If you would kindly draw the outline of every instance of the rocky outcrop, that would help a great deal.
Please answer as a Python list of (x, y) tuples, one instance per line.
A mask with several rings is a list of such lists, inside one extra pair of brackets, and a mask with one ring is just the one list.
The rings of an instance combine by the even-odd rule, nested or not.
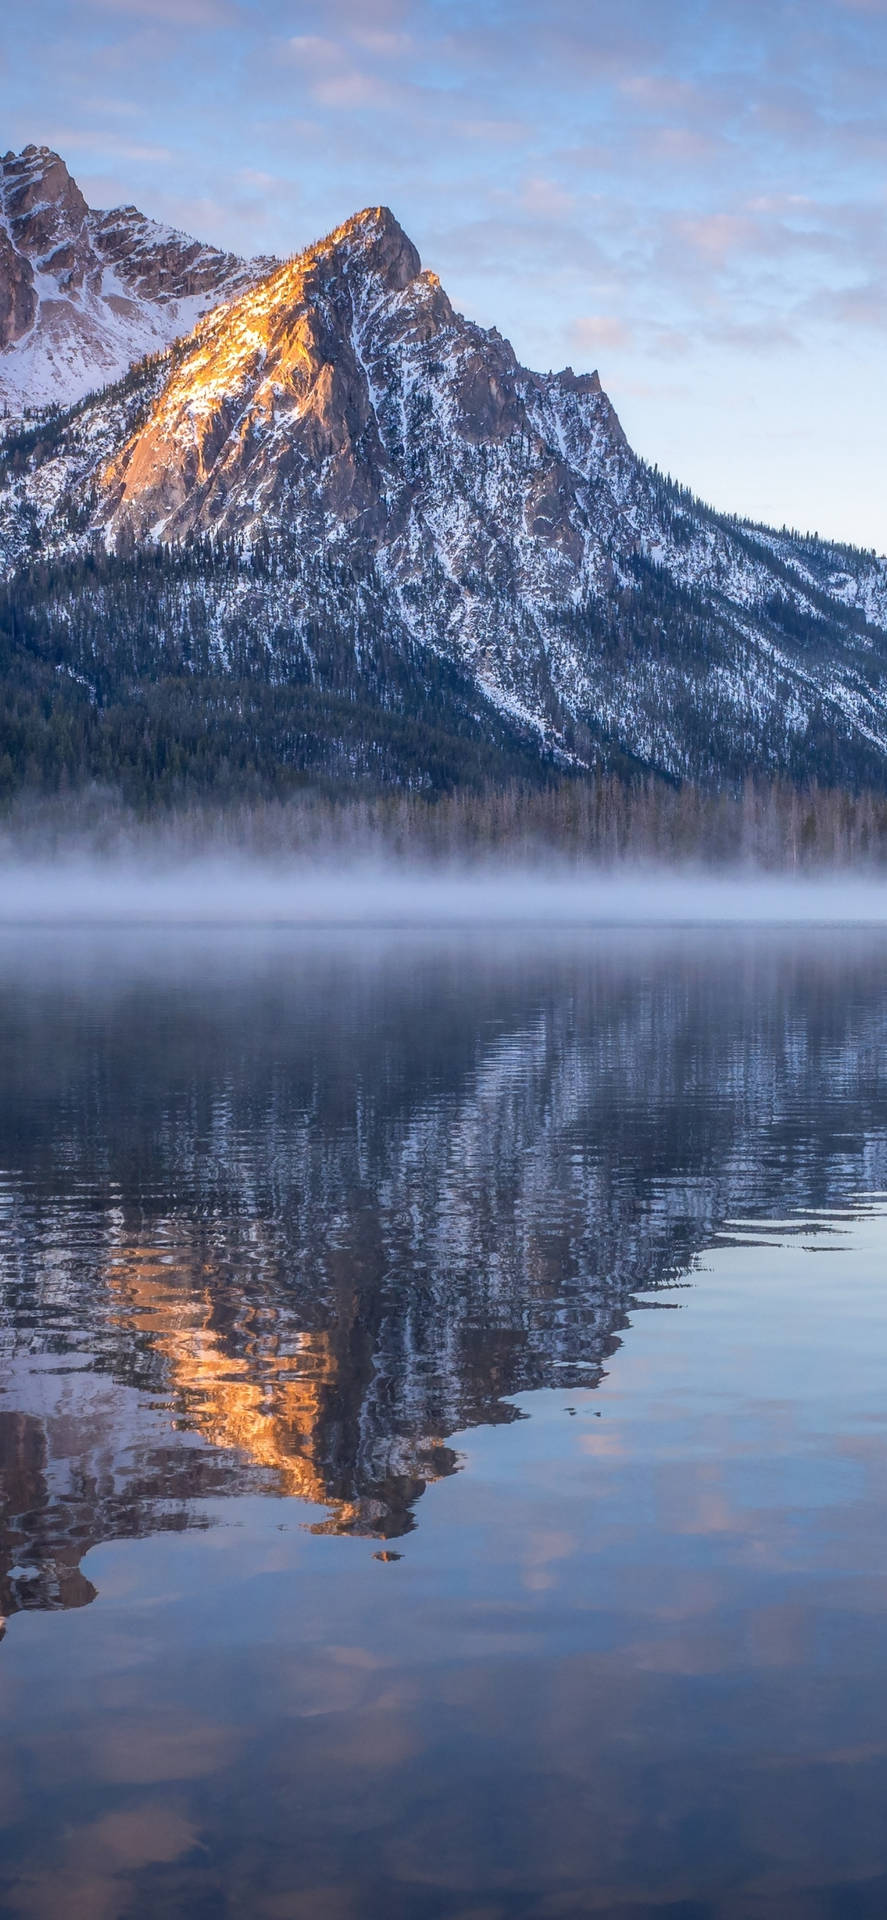
[(245, 263), (233, 254), (219, 251), (178, 232), (162, 229), (131, 205), (110, 211), (90, 214), (90, 239), (102, 263), (114, 268), (124, 286), (137, 298), (161, 304), (192, 297), (214, 304), (222, 290), (223, 298), (254, 283), (258, 273), (272, 267), (273, 262)]
[(36, 316), (38, 303), (31, 264), (13, 245), (8, 233), (0, 227), (0, 351), (14, 344), (30, 329)]
[(362, 539), (382, 538), (388, 518), (381, 496), (386, 482), (398, 481), (383, 443), (356, 334), (368, 302), (396, 301), (418, 280), (420, 258), (387, 208), (362, 213), (323, 243), (283, 267), (199, 329), (143, 429), (105, 472), (106, 518), (113, 538), (123, 530), (139, 537), (161, 525), (167, 538), (218, 526), (231, 530), (278, 519), (310, 494), (312, 507), (348, 526), (360, 519)]
[(86, 226), (88, 209), (85, 199), (59, 156), (45, 147), (27, 146), (19, 156), (9, 153), (1, 161), (4, 213), (15, 249), (49, 272), (63, 273), (74, 266), (79, 258), (85, 265), (89, 254)]

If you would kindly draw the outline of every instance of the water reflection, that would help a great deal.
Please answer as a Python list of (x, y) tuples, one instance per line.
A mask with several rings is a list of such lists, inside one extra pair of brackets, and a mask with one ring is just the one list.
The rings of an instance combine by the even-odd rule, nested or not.
[(884, 945), (877, 936), (742, 937), (603, 937), (527, 953), (476, 938), (430, 948), (363, 939), (359, 947), (286, 938), (148, 948), (135, 935), (97, 949), (85, 936), (58, 953), (8, 940), (0, 956), (0, 1245), (4, 1303), (0, 1454), (0, 1611), (83, 1606), (95, 1593), (79, 1562), (94, 1543), (207, 1524), (206, 1500), (255, 1492), (312, 1503), (303, 1517), (315, 1530), (395, 1541), (415, 1527), (424, 1490), (460, 1466), (454, 1434), (518, 1418), (513, 1396), (544, 1387), (593, 1388), (639, 1305), (676, 1305), (674, 1287), (730, 1215), (822, 1208), (885, 1184)]

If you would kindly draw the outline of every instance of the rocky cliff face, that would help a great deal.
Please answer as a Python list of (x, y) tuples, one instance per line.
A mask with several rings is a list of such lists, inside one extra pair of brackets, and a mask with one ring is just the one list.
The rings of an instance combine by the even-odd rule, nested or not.
[(189, 331), (201, 314), (254, 282), (271, 263), (248, 264), (149, 220), (131, 205), (108, 212), (91, 211), (62, 159), (46, 147), (27, 146), (21, 154), (7, 153), (0, 161), (0, 403), (16, 413), (26, 406), (68, 403), (122, 375), (133, 360), (168, 346), (180, 333)]
[(30, 262), (14, 246), (7, 232), (0, 228), (0, 350), (4, 350), (14, 345), (31, 327), (36, 317), (39, 303), (34, 283), (34, 274)]
[[(470, 523), (458, 527), (462, 572), (486, 570), (504, 531), (511, 534), (524, 576), (545, 574), (555, 598), (589, 573), (588, 535), (598, 544), (635, 464), (596, 374), (578, 378), (569, 371), (545, 381), (521, 368), (508, 342), (456, 315), (435, 274), (422, 271), (418, 254), (388, 209), (371, 207), (199, 328), (142, 430), (105, 472), (105, 524), (114, 536), (123, 526), (140, 538), (151, 528), (167, 539), (210, 528), (249, 538), (321, 517), (326, 537), (390, 555), (397, 570), (421, 579), (443, 532), (443, 520), (466, 498)], [(597, 487), (594, 524), (576, 490), (594, 464)]]
[[(154, 230), (138, 214), (88, 215), (61, 163), (5, 163), (12, 238), (32, 219), (52, 261), (78, 218), (80, 238), (63, 244), (75, 279), (95, 255), (174, 332), (188, 300), (208, 302), (216, 276), (226, 295), (177, 347), (46, 430), (7, 435), (0, 465), (0, 564), (10, 573), (27, 557), (81, 554), (97, 541), (111, 553), (205, 537), (225, 541), (231, 571), (223, 589), (215, 572), (195, 585), (201, 634), (221, 673), (246, 622), (280, 678), (316, 674), (316, 632), (339, 635), (357, 688), (367, 620), (378, 644), (407, 658), (416, 646), (449, 660), (482, 698), (547, 752), (580, 764), (630, 763), (716, 782), (755, 770), (832, 779), (887, 781), (887, 565), (872, 555), (729, 521), (653, 472), (632, 452), (596, 373), (538, 375), (520, 365), (507, 339), (460, 316), (387, 208), (367, 208), (303, 254), (236, 291), (251, 270)], [(57, 599), (53, 614), (71, 634), (81, 616)], [(44, 205), (26, 184), (36, 172), (57, 197)], [(27, 277), (3, 310), (29, 302)]]

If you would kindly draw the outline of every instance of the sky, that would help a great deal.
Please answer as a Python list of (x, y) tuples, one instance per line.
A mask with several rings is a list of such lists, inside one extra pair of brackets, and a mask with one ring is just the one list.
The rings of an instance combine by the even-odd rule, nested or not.
[(528, 366), (597, 368), (634, 447), (718, 507), (887, 550), (887, 368), (887, 0), (324, 0), (30, 0), (0, 8), (0, 150), (45, 142), (61, 152), (93, 206), (135, 202), (143, 211), (243, 253), (293, 253), (364, 205), (389, 204), (463, 313), (506, 334)]

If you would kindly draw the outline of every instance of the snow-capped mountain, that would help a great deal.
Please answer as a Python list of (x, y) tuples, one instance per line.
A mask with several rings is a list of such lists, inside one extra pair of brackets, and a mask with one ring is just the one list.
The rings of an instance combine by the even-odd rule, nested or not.
[[(716, 783), (754, 771), (883, 785), (887, 779), (887, 562), (865, 552), (738, 523), (705, 507), (634, 455), (596, 373), (536, 375), (520, 365), (507, 339), (460, 316), (389, 210), (375, 206), (231, 298), (232, 286), (186, 339), (63, 416), (7, 432), (0, 451), (0, 563), (13, 578), (34, 555), (69, 565), (38, 588), (21, 587), (45, 646), (62, 647), (68, 673), (91, 686), (97, 648), (87, 629), (113, 635), (133, 554), (166, 551), (171, 561), (125, 618), (140, 677), (191, 634), (183, 661), (220, 680), (239, 668), (278, 686), (310, 685), (315, 702), (334, 687), (415, 719), (430, 695), (488, 739), (493, 716), (526, 751), (576, 765), (633, 765)], [(137, 254), (116, 217), (115, 255), (135, 283)], [(141, 286), (157, 284), (156, 258), (146, 238)], [(86, 576), (70, 569), (85, 553), (108, 556)], [(444, 693), (435, 660), (452, 674)]]
[(124, 375), (132, 362), (168, 346), (180, 333), (189, 332), (201, 315), (254, 282), (273, 262), (247, 263), (147, 218), (131, 205), (104, 212), (91, 210), (60, 156), (46, 146), (32, 146), (0, 158), (0, 404), (15, 412), (27, 405), (68, 404)]

